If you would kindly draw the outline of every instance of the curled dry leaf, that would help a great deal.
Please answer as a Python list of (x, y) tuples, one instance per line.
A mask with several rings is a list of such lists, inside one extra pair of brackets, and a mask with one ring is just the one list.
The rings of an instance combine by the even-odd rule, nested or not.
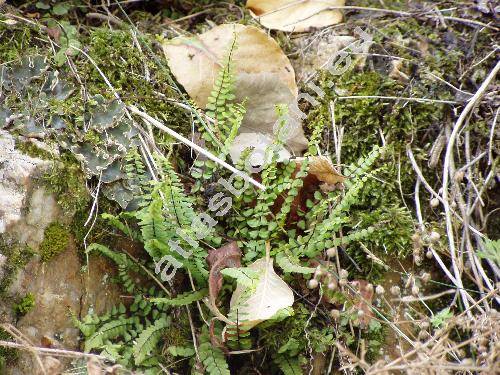
[(220, 248), (209, 250), (209, 253), (206, 259), (210, 268), (209, 279), (209, 298), (210, 304), (213, 309), (217, 310), (216, 304), (216, 300), (223, 283), (223, 277), (220, 271), (225, 268), (232, 267), (241, 267), (241, 251), (235, 241), (232, 241)]
[[(261, 133), (269, 136), (273, 136), (273, 128), (278, 118), (275, 107), (279, 104), (284, 104), (295, 110), (298, 93), (294, 70), (289, 60), (275, 40), (257, 28), (238, 24), (223, 24), (192, 38), (179, 37), (165, 43), (163, 47), (171, 71), (199, 107), (205, 108), (220, 67), (220, 63), (232, 42), (236, 37), (236, 47), (232, 54), (232, 61), (236, 77), (235, 90), (236, 102), (246, 101), (246, 114), (240, 128), (240, 133)], [(307, 144), (300, 122), (296, 122), (285, 143), (295, 152), (303, 151)]]
[(244, 330), (248, 330), (261, 322), (271, 318), (282, 309), (292, 306), (294, 301), (293, 291), (275, 272), (273, 266), (273, 261), (269, 256), (258, 260), (247, 267), (261, 274), (256, 283), (255, 287), (248, 296), (248, 286), (239, 284), (233, 294), (230, 303), (230, 307), (232, 311), (238, 310), (238, 314), (240, 325)]
[(324, 27), (340, 23), (343, 18), (342, 10), (332, 8), (345, 6), (345, 0), (248, 0), (246, 6), (250, 11), (252, 16), (257, 19), (264, 26), (271, 29), (281, 30), (289, 32), (301, 32), (308, 31), (313, 28), (317, 28)]
[[(344, 176), (340, 174), (334, 166), (330, 158), (325, 156), (314, 156), (308, 158), (309, 162), (309, 168), (308, 173), (315, 176), (319, 181), (332, 185), (344, 182), (345, 178)], [(299, 165), (305, 158), (297, 158), (296, 161)]]

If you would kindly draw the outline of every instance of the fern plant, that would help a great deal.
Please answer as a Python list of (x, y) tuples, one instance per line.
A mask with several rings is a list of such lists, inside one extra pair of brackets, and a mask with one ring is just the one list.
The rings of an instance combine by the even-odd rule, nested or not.
[[(85, 338), (85, 350), (98, 352), (131, 369), (154, 373), (169, 364), (166, 358), (182, 357), (188, 360), (193, 373), (197, 373), (203, 368), (207, 374), (230, 374), (224, 350), (212, 344), (214, 332), (209, 333), (202, 321), (189, 321), (188, 335), (179, 341), (171, 342), (169, 332), (175, 323), (170, 316), (177, 309), (195, 305), (202, 314), (211, 314), (200, 302), (207, 296), (208, 267), (206, 260), (208, 248), (218, 248), (224, 239), (236, 239), (242, 252), (244, 266), (264, 254), (266, 240), (271, 243), (272, 255), (288, 279), (290, 273), (308, 275), (316, 270), (307, 263), (319, 256), (327, 248), (346, 245), (370, 237), (376, 228), (372, 227), (355, 229), (349, 214), (350, 208), (356, 204), (368, 178), (367, 173), (381, 153), (381, 149), (377, 147), (355, 164), (345, 168), (346, 181), (343, 189), (329, 192), (316, 191), (303, 202), (304, 183), (309, 172), (308, 158), (278, 162), (279, 139), (268, 150), (260, 177), (267, 190), (246, 189), (241, 195), (232, 198), (232, 209), (228, 215), (219, 218), (219, 224), (200, 237), (192, 224), (206, 205), (198, 191), (217, 174), (226, 178), (227, 171), (218, 169), (211, 161), (195, 160), (191, 174), (196, 179), (189, 194), (168, 158), (154, 153), (152, 162), (157, 168), (156, 176), (150, 175), (140, 154), (134, 148), (129, 151), (125, 168), (130, 186), (136, 196), (134, 210), (116, 216), (105, 214), (104, 218), (125, 237), (142, 243), (150, 259), (137, 261), (118, 249), (113, 250), (101, 244), (92, 244), (87, 251), (98, 252), (114, 261), (118, 268), (118, 280), (134, 300), (130, 306), (121, 305), (101, 317), (91, 314), (76, 323)], [(225, 160), (245, 113), (243, 105), (234, 103), (234, 84), (235, 80), (231, 58), (235, 45), (234, 40), (224, 60), (208, 102), (206, 114), (215, 121), (201, 124), (199, 130), (210, 151)], [(188, 283), (176, 284), (177, 295), (169, 296), (161, 289), (151, 286), (158, 262), (166, 256), (174, 258), (189, 279), (189, 290), (184, 287)], [(257, 337), (244, 328), (245, 316), (241, 316), (238, 305), (225, 310), (228, 320), (238, 323), (226, 326), (224, 333), (226, 347), (233, 350), (244, 350), (253, 348)], [(273, 363), (285, 374), (299, 374), (304, 361), (299, 349), (279, 351), (273, 355)], [(222, 269), (223, 275), (249, 287), (245, 291), (250, 293), (256, 276), (248, 267)], [(284, 324), (294, 312), (287, 309), (268, 321), (257, 327), (257, 331)], [(252, 151), (246, 149), (235, 166), (242, 171)], [(201, 325), (198, 348), (192, 347), (191, 334)], [(226, 286), (221, 289), (220, 299), (226, 301), (231, 289)], [(242, 189), (243, 181), (237, 177), (233, 182), (235, 189)], [(278, 107), (279, 118), (284, 121), (287, 111)], [(215, 325), (215, 337), (219, 337), (220, 326)]]
[[(202, 137), (207, 143), (207, 145), (220, 159), (225, 160), (229, 152), (230, 147), (236, 136), (244, 116), (245, 112), (245, 108), (243, 104), (239, 103), (234, 103), (235, 74), (232, 59), (232, 55), (236, 47), (236, 39), (233, 40), (225, 56), (221, 62), (222, 67), (218, 74), (213, 88), (207, 102), (206, 109), (206, 115), (214, 121), (212, 126), (205, 124), (198, 127)], [(194, 161), (191, 176), (198, 180), (193, 187), (193, 191), (203, 190), (203, 180), (210, 180), (219, 166), (211, 160), (205, 160), (200, 157)]]

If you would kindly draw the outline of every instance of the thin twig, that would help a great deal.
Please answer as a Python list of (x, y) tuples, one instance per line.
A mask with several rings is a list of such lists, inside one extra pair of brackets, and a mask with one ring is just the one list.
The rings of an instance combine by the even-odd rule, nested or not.
[[(407, 150), (407, 154), (414, 170), (422, 183), (423, 183), (427, 190), (443, 204), (443, 198), (432, 188), (423, 175), (421, 170), (416, 161), (412, 151), (408, 145)], [(469, 224), (469, 229), (475, 234), (481, 237), (486, 237), (477, 229)], [(455, 211), (451, 209), (452, 214), (462, 223), (464, 223), (463, 218)]]
[(459, 102), (448, 100), (429, 99), (425, 98), (404, 97), (390, 96), (383, 96), (372, 95), (368, 96), (340, 96), (336, 98), (341, 99), (375, 99), (392, 100), (413, 101), (418, 102), (433, 103), (446, 104), (450, 104), (454, 105), (459, 104)]
[(0, 347), (7, 347), (22, 350), (31, 351), (35, 350), (42, 355), (47, 355), (64, 357), (85, 358), (93, 358), (103, 360), (109, 360), (109, 358), (99, 355), (88, 353), (79, 352), (67, 350), (38, 347), (8, 341), (0, 340)]

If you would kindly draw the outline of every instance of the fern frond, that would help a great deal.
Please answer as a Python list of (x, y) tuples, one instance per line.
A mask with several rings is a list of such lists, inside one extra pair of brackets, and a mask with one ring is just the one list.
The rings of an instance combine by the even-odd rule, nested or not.
[[(352, 181), (352, 179), (361, 177), (365, 175), (373, 164), (377, 159), (384, 151), (384, 148), (379, 146), (375, 145), (369, 153), (369, 154), (363, 157), (360, 157), (356, 163), (345, 168), (344, 173), (345, 176), (350, 178)], [(349, 179), (345, 182), (349, 185)]]
[(178, 346), (169, 346), (167, 349), (170, 354), (175, 357), (190, 357), (194, 356), (195, 352), (194, 348), (185, 346), (184, 347)]
[(125, 159), (126, 161), (124, 169), (127, 176), (127, 183), (130, 188), (133, 192), (135, 196), (141, 196), (150, 190), (150, 184), (151, 176), (147, 170), (145, 166), (141, 156), (136, 147), (132, 147), (127, 154)]
[(89, 352), (93, 349), (97, 348), (102, 347), (107, 340), (113, 339), (119, 336), (125, 335), (128, 329), (133, 323), (131, 319), (127, 318), (120, 319), (114, 320), (105, 324), (88, 339), (86, 340), (85, 345), (85, 352)]
[[(357, 165), (349, 169), (350, 176), (354, 176), (353, 180), (346, 184), (347, 189), (344, 196), (337, 203), (326, 218), (318, 216), (318, 219), (314, 225), (310, 225), (308, 234), (302, 237), (298, 236), (296, 241), (298, 245), (292, 253), (298, 258), (305, 255), (309, 257), (314, 257), (320, 252), (328, 248), (342, 244), (346, 244), (354, 240), (364, 238), (371, 233), (374, 229), (367, 229), (360, 231), (356, 231), (342, 238), (334, 239), (333, 237), (349, 219), (347, 215), (348, 210), (358, 201), (359, 195), (361, 190), (368, 178), (365, 174), (368, 169), (375, 161), (380, 154), (380, 148), (376, 145), (367, 157), (361, 158)], [(326, 211), (322, 206), (323, 202), (311, 210), (315, 216)], [(329, 205), (331, 201), (327, 199)]]
[(232, 278), (236, 280), (237, 283), (247, 287), (250, 287), (254, 285), (256, 280), (258, 280), (260, 274), (256, 271), (247, 267), (242, 267), (240, 268), (227, 268), (220, 271), (223, 274)]
[[(202, 124), (199, 129), (206, 144), (220, 159), (225, 160), (229, 153), (230, 147), (234, 140), (237, 134), (245, 114), (245, 108), (243, 104), (233, 102), (235, 98), (234, 92), (236, 79), (232, 59), (232, 54), (236, 47), (236, 40), (234, 39), (220, 64), (222, 67), (219, 71), (209, 98), (207, 99), (206, 114), (215, 121), (211, 127), (207, 124)], [(197, 180), (192, 190), (195, 192), (203, 189), (203, 182), (212, 179), (219, 166), (210, 160), (196, 159), (191, 170), (191, 175)]]
[[(146, 195), (143, 206), (136, 214), (140, 225), (145, 248), (153, 259), (160, 258), (165, 255), (170, 255), (182, 263), (184, 267), (192, 271), (198, 282), (209, 278), (205, 260), (207, 253), (198, 243), (198, 237), (193, 225), (199, 217), (193, 207), (195, 202), (185, 194), (183, 185), (167, 159), (161, 155), (155, 155), (156, 162), (161, 169), (161, 180), (154, 184), (152, 191)], [(213, 235), (207, 234), (204, 239), (209, 243), (218, 243)], [(175, 248), (177, 247), (185, 251), (188, 256), (182, 255)]]
[(315, 272), (315, 268), (307, 267), (301, 265), (297, 262), (293, 261), (286, 255), (282, 253), (278, 253), (276, 257), (276, 262), (283, 271), (287, 273), (292, 273), (311, 274)]
[(72, 315), (72, 320), (74, 325), (81, 331), (84, 336), (85, 337), (89, 337), (94, 334), (97, 329), (98, 325), (102, 322), (100, 318), (93, 314), (87, 314), (81, 321), (76, 318), (76, 316)]
[(141, 333), (138, 337), (135, 346), (134, 344), (133, 352), (136, 365), (139, 365), (146, 360), (146, 359), (150, 354), (156, 347), (165, 329), (171, 324), (171, 318), (162, 317), (154, 322), (154, 324), (145, 329)]
[(287, 355), (278, 355), (274, 360), (274, 361), (282, 371), (284, 375), (302, 375), (303, 371), (300, 365), (299, 357), (291, 357)]
[(87, 255), (93, 251), (97, 251), (114, 261), (118, 266), (123, 266), (127, 267), (133, 262), (128, 258), (126, 254), (115, 251), (108, 248), (107, 246), (96, 243), (92, 243), (87, 247), (86, 251)]
[(112, 226), (119, 230), (126, 235), (131, 238), (135, 240), (140, 240), (140, 236), (137, 232), (133, 230), (127, 225), (121, 221), (119, 216), (117, 216), (107, 213), (101, 213), (101, 218), (105, 220)]
[(184, 306), (200, 300), (204, 298), (204, 297), (208, 295), (208, 289), (203, 289), (193, 292), (186, 292), (178, 295), (174, 298), (171, 299), (167, 298), (153, 298), (149, 299), (149, 301), (156, 304), (160, 304), (168, 306)]
[(236, 38), (234, 38), (221, 64), (222, 66), (216, 78), (214, 86), (208, 99), (207, 107), (207, 115), (215, 120), (216, 122), (214, 130), (216, 135), (223, 144), (231, 133), (230, 121), (227, 120), (232, 116), (230, 102), (235, 99), (234, 91), (235, 83), (234, 65), (232, 61), (232, 55), (236, 47)]
[(216, 347), (211, 344), (210, 339), (207, 332), (205, 331), (200, 338), (201, 343), (198, 348), (200, 358), (205, 368), (206, 372), (210, 375), (231, 375), (223, 352), (220, 348)]
[(106, 343), (106, 344), (103, 348), (103, 349), (99, 354), (103, 356), (108, 358), (114, 362), (118, 361), (122, 356), (119, 352), (122, 347), (122, 346), (118, 344)]

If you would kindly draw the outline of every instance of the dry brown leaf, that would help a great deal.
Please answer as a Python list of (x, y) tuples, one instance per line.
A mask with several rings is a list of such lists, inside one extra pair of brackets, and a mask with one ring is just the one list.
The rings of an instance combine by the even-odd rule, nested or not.
[[(262, 73), (239, 73), (237, 76), (236, 97), (236, 101), (241, 102), (246, 99), (245, 105), (246, 109), (246, 113), (240, 128), (240, 133), (261, 133), (265, 135), (272, 136), (275, 123), (278, 118), (276, 111), (276, 105), (281, 104), (285, 104), (290, 109), (288, 113), (292, 113), (297, 107), (296, 103), (297, 99), (296, 94), (291, 92), (283, 81), (278, 73), (260, 72)], [(297, 126), (291, 126), (289, 133), (284, 141), (293, 152), (299, 152), (303, 150), (307, 147), (307, 140), (304, 135), (300, 122), (297, 122)]]
[[(205, 108), (219, 70), (221, 61), (236, 36), (236, 47), (232, 55), (232, 60), (236, 77), (236, 101), (240, 102), (246, 99), (246, 113), (239, 133), (261, 133), (269, 136), (273, 136), (273, 127), (277, 119), (275, 106), (282, 103), (295, 108), (298, 94), (294, 70), (289, 60), (277, 43), (264, 32), (255, 27), (236, 24), (223, 24), (193, 38), (179, 37), (164, 44), (163, 48), (171, 71), (199, 107)], [(301, 125), (299, 124), (291, 131), (286, 143), (295, 153), (306, 149), (307, 143)]]
[[(326, 183), (330, 185), (334, 185), (338, 183), (342, 183), (346, 178), (338, 172), (334, 166), (330, 158), (323, 156), (308, 157), (309, 163), (309, 168), (308, 173), (313, 175), (320, 181)], [(304, 158), (297, 158), (296, 161), (299, 165)]]
[(292, 32), (301, 32), (308, 31), (313, 28), (320, 28), (340, 23), (344, 17), (340, 9), (330, 9), (330, 7), (340, 7), (345, 5), (345, 0), (247, 0), (246, 6), (250, 11), (253, 17), (257, 18), (260, 23), (267, 28)]
[[(307, 157), (309, 164), (309, 168), (307, 176), (303, 177), (303, 183), (302, 187), (291, 203), (286, 225), (290, 227), (300, 220), (299, 212), (304, 212), (308, 211), (307, 202), (309, 199), (313, 199), (315, 192), (319, 190), (328, 191), (332, 191), (336, 189), (343, 188), (341, 184), (346, 178), (338, 172), (329, 158), (325, 156)], [(272, 208), (272, 212), (275, 214), (279, 212), (287, 195), (279, 195)], [(302, 161), (306, 158), (295, 158), (296, 165), (296, 169), (292, 177), (300, 170)]]
[(230, 267), (241, 267), (241, 251), (235, 241), (232, 241), (220, 248), (209, 250), (209, 253), (206, 259), (210, 268), (209, 281), (209, 300), (212, 307), (216, 309), (216, 300), (223, 283), (223, 277), (220, 271), (225, 268)]
[[(239, 160), (241, 155), (244, 150), (250, 147), (253, 147), (257, 149), (264, 150), (273, 143), (273, 139), (269, 136), (258, 133), (241, 133), (235, 138), (230, 150), (230, 155), (233, 160)], [(285, 160), (289, 160), (291, 156), (289, 152), (284, 147), (280, 147), (277, 149), (278, 157), (277, 161), (281, 162)], [(253, 166), (262, 165), (265, 163), (264, 156), (263, 154), (256, 154), (251, 156), (249, 161)]]
[(220, 68), (219, 62), (224, 56), (235, 35), (237, 47), (232, 55), (236, 73), (277, 73), (282, 81), (296, 97), (298, 93), (294, 71), (290, 62), (277, 43), (264, 32), (254, 27), (237, 24), (223, 24), (193, 38), (178, 37), (164, 44), (163, 48), (172, 72), (190, 95), (200, 107), (205, 107), (216, 77), (217, 73)]

